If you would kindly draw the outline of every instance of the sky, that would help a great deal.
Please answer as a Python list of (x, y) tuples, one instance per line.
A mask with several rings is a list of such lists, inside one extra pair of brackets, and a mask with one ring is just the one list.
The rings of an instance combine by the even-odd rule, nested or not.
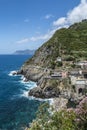
[(67, 27), (76, 22), (80, 22), (83, 19), (87, 19), (87, 0), (0, 0), (0, 54), (10, 54), (16, 51), (17, 50), (23, 50), (28, 49), (32, 50), (33, 49), (37, 49), (45, 42), (50, 38), (51, 38), (55, 31), (63, 27)]

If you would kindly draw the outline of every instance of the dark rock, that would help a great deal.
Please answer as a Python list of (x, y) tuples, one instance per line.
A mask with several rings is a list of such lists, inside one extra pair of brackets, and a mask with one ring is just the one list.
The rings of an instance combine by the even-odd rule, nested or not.
[(46, 89), (42, 89), (38, 86), (39, 87), (36, 87), (30, 90), (29, 92), (29, 96), (33, 96), (39, 98), (46, 98), (59, 97), (60, 92), (58, 88), (53, 87), (49, 87), (51, 86), (44, 88)]
[(37, 98), (44, 98), (44, 96), (42, 92), (42, 89), (38, 88), (40, 87), (36, 87), (32, 89), (29, 91), (29, 96), (33, 96)]
[(12, 70), (11, 75), (17, 75), (17, 71), (13, 71)]
[(17, 73), (17, 75), (22, 74), (23, 74), (23, 70), (18, 70)]

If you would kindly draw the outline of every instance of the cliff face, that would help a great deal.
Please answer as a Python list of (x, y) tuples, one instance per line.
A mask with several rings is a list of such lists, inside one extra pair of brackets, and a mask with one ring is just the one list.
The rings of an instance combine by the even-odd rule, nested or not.
[[(62, 88), (60, 83), (63, 82), (58, 79), (56, 81), (50, 78), (49, 78), (54, 71), (58, 71), (57, 72), (67, 68), (71, 68), (75, 65), (73, 63), (78, 60), (87, 58), (87, 20), (83, 20), (82, 22), (78, 23), (75, 24), (69, 27), (68, 29), (64, 28), (61, 29), (56, 31), (52, 38), (47, 42), (42, 45), (35, 53), (33, 57), (29, 60), (27, 60), (21, 68), (20, 73), (24, 75), (27, 79), (37, 82), (38, 87), (31, 90), (30, 89), (29, 95), (32, 95), (36, 97), (46, 98), (53, 97), (58, 97), (64, 88), (65, 90), (65, 86), (68, 86), (67, 90), (68, 90), (70, 94), (72, 90), (68, 88), (70, 87), (69, 83), (66, 84), (68, 85), (62, 84), (63, 88)], [(60, 62), (58, 58), (62, 58)]]
[(27, 79), (37, 82), (39, 81), (44, 74), (44, 69), (38, 66), (32, 65), (25, 65), (24, 67), (23, 65), (20, 71), (20, 73), (24, 75)]

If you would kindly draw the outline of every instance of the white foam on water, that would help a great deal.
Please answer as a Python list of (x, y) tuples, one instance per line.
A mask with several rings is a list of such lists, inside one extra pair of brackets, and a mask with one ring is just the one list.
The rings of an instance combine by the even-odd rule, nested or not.
[[(21, 89), (21, 94), (20, 95), (21, 97), (25, 97), (29, 99), (30, 100), (32, 100), (43, 101), (41, 102), (46, 101), (50, 101), (50, 99), (44, 99), (38, 98), (31, 96), (28, 95), (28, 94), (30, 90), (31, 89), (37, 87), (36, 82), (32, 82), (32, 81), (25, 82), (22, 80), (20, 80), (20, 83), (24, 85), (24, 87), (26, 90)], [(22, 79), (23, 79), (23, 77), (19, 78)]]
[(15, 70), (11, 71), (10, 71), (8, 75), (11, 76), (17, 76), (16, 73), (17, 75), (17, 71)]
[(23, 91), (23, 93), (19, 96), (29, 98), (28, 93), (30, 91)]
[(24, 76), (22, 75), (20, 79), (23, 80)]
[(20, 93), (21, 91), (20, 95), (19, 93), (20, 97), (24, 97), (29, 98), (28, 94), (30, 89), (31, 89), (37, 86), (36, 83), (37, 82), (27, 81), (27, 82), (23, 79), (26, 77), (22, 76), (21, 75), (19, 82), (19, 83), (23, 85), (24, 86), (20, 88)]
[(23, 89), (19, 90), (21, 91), (20, 97), (24, 97), (29, 99), (30, 100), (36, 100), (41, 102), (46, 101), (48, 101), (51, 105), (53, 102), (53, 98), (47, 99), (38, 98), (31, 96), (28, 95), (28, 94), (30, 90), (31, 89), (37, 87), (37, 86), (36, 82), (28, 81), (26, 82), (22, 79), (24, 79), (24, 75), (23, 77), (22, 75), (19, 82), (23, 85), (24, 85), (24, 91)]
[(50, 106), (53, 102), (53, 98), (46, 99), (38, 98), (31, 96), (28, 95), (29, 100), (36, 100), (41, 102), (46, 101), (44, 102), (49, 102)]
[[(16, 95), (13, 95), (11, 99), (13, 100), (14, 99), (24, 97), (29, 99), (30, 100), (36, 100), (41, 102), (46, 101), (48, 101), (51, 105), (53, 103), (53, 99), (52, 98), (48, 99), (34, 98), (36, 97), (30, 96), (28, 94), (30, 90), (31, 89), (37, 87), (37, 86), (36, 82), (28, 81), (27, 82), (25, 81), (24, 80), (25, 77), (22, 75), (19, 80), (19, 83), (22, 84), (22, 87), (20, 87), (20, 93)], [(16, 76), (12, 74), (16, 71), (12, 71), (8, 74), (11, 76)]]
[[(29, 90), (37, 86), (36, 83), (37, 82), (27, 81), (27, 82), (23, 79), (26, 78), (22, 75), (12, 75), (18, 71), (13, 70), (15, 71), (9, 71), (11, 72), (7, 75), (12, 76), (21, 76), (16, 80), (18, 81), (15, 81), (17, 84), (19, 91), (19, 93), (15, 94), (11, 97), (11, 100), (13, 100), (17, 98), (26, 97), (24, 98), (29, 98), (28, 94)], [(13, 80), (13, 82), (14, 82), (14, 81)]]
[(36, 83), (37, 82), (27, 81), (27, 82), (23, 80), (22, 81), (22, 77), (20, 81), (19, 81), (22, 85), (26, 86), (24, 87), (28, 89), (28, 90), (37, 86)]
[(19, 90), (22, 91), (18, 94), (13, 95), (11, 98), (11, 100), (12, 100), (23, 97), (25, 98), (29, 98), (28, 93), (30, 91), (23, 90)]

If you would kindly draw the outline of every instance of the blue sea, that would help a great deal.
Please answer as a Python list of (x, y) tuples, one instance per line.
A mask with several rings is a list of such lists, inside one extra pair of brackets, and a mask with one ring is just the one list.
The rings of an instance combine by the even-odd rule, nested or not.
[(28, 93), (29, 89), (30, 89), (36, 85), (35, 83), (31, 81), (26, 83), (23, 82), (22, 77), (23, 76), (13, 76), (11, 75), (11, 71), (20, 69), (20, 68), (26, 60), (30, 58), (32, 56), (26, 55), (0, 55), (0, 130), (24, 130), (24, 127), (29, 125), (28, 124), (35, 118), (35, 114), (38, 108), (38, 107), (41, 103), (42, 102), (31, 97), (28, 97)]

